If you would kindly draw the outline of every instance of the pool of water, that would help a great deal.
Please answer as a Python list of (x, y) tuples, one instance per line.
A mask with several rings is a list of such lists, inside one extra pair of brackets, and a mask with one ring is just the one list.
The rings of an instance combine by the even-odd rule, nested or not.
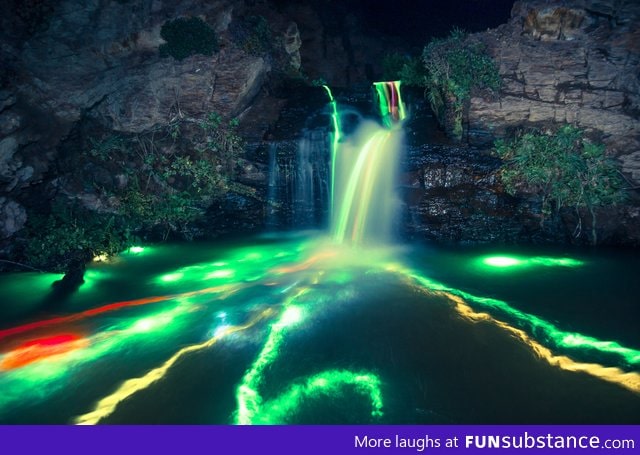
[(135, 248), (108, 263), (92, 263), (79, 290), (64, 299), (51, 298), (51, 283), (61, 276), (34, 273), (4, 274), (0, 278), (0, 423), (224, 424), (341, 423), (640, 423), (640, 258), (631, 252), (594, 250), (442, 248), (414, 245), (354, 249), (336, 246), (314, 234), (254, 238), (224, 243), (192, 243)]

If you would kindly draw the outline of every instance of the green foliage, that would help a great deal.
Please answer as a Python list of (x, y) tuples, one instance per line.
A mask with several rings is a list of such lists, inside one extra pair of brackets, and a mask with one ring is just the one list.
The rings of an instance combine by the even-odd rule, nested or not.
[(425, 83), (425, 70), (419, 57), (414, 57), (396, 52), (384, 55), (382, 62), (383, 79), (388, 81), (393, 80), (402, 80), (403, 85), (422, 87)]
[(270, 51), (273, 46), (273, 38), (270, 26), (268, 22), (264, 16), (259, 15), (257, 16), (250, 16), (245, 19), (242, 28), (240, 40), (239, 41), (241, 46), (248, 54), (257, 56), (262, 55)]
[(112, 135), (100, 140), (92, 138), (90, 139), (91, 147), (89, 151), (90, 155), (103, 161), (107, 161), (116, 153), (124, 151), (127, 147), (126, 140), (124, 137), (117, 135)]
[[(214, 201), (228, 192), (228, 183), (234, 172), (244, 146), (236, 131), (239, 122), (235, 119), (226, 122), (218, 113), (209, 113), (201, 122), (185, 121), (173, 122), (162, 129), (133, 137), (114, 135), (91, 139), (85, 152), (80, 151), (71, 163), (72, 175), (67, 176), (69, 180), (80, 182), (100, 200), (102, 213), (87, 209), (77, 202), (61, 197), (54, 202), (49, 215), (30, 214), (26, 236), (29, 240), (23, 255), (30, 265), (49, 270), (63, 271), (71, 261), (86, 260), (101, 254), (112, 255), (132, 245), (136, 235), (151, 233), (165, 237), (173, 233), (189, 238), (193, 235), (191, 224), (204, 214)], [(97, 185), (85, 170), (98, 167), (112, 176), (119, 175), (121, 183), (107, 188)]]
[(122, 195), (122, 215), (132, 220), (132, 224), (147, 229), (158, 227), (164, 231), (164, 235), (174, 232), (189, 236), (188, 224), (202, 216), (213, 200), (227, 192), (227, 182), (234, 174), (236, 163), (242, 150), (242, 142), (235, 129), (239, 123), (234, 119), (226, 123), (219, 114), (211, 112), (199, 124), (200, 133), (190, 145), (188, 153), (178, 153), (164, 154), (151, 144), (141, 148), (141, 154), (143, 172), (131, 175), (131, 181)]
[(219, 44), (214, 30), (210, 27), (201, 19), (196, 17), (190, 18), (179, 18), (165, 23), (161, 29), (161, 36), (167, 43), (160, 45), (160, 55), (164, 57), (171, 56), (177, 60), (181, 60), (194, 54), (211, 55), (219, 50)]
[(566, 207), (574, 207), (579, 214), (579, 209), (586, 208), (591, 213), (592, 226), (591, 241), (597, 243), (595, 207), (615, 204), (624, 200), (623, 181), (614, 162), (605, 155), (604, 145), (591, 142), (584, 137), (584, 131), (569, 125), (562, 127), (555, 133), (527, 132), (507, 141), (501, 140), (495, 143), (495, 152), (505, 161), (501, 170), (501, 178), (507, 192), (514, 194), (521, 190), (539, 194), (542, 200), (542, 225), (545, 216)]
[(70, 261), (81, 260), (85, 261), (97, 255), (113, 255), (132, 245), (135, 240), (127, 226), (123, 224), (123, 220), (115, 214), (101, 214), (85, 209), (74, 203), (56, 200), (52, 206), (51, 213), (46, 216), (36, 213), (30, 213), (27, 228), (27, 236), (29, 240), (26, 246), (24, 254), (28, 263), (36, 267), (58, 272), (65, 272)]
[(449, 109), (453, 112), (454, 120), (454, 133), (458, 138), (462, 133), (462, 116), (465, 103), (470, 99), (471, 92), (476, 89), (488, 89), (495, 90), (499, 89), (501, 82), (497, 67), (491, 57), (486, 54), (484, 47), (481, 43), (472, 41), (459, 29), (454, 29), (448, 38), (440, 39), (435, 39), (428, 43), (423, 52), (423, 61), (426, 72), (424, 83), (428, 92), (428, 98), (435, 113), (442, 123)]

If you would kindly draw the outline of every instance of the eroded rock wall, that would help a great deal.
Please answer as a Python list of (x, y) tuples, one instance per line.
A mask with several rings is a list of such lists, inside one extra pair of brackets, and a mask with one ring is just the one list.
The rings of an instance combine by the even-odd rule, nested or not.
[(468, 114), (469, 142), (478, 145), (486, 145), (518, 128), (535, 127), (545, 128), (564, 123), (570, 123), (586, 130), (592, 137), (605, 143), (609, 154), (619, 159), (623, 172), (634, 185), (640, 182), (640, 4), (633, 0), (531, 0), (515, 2), (511, 20), (505, 25), (478, 35), (498, 64), (503, 83), (499, 96), (493, 98), (477, 96), (471, 99)]
[[(34, 198), (47, 198), (44, 182), (55, 180), (63, 142), (68, 140), (79, 123), (88, 119), (105, 131), (126, 135), (141, 134), (165, 126), (179, 118), (199, 120), (214, 112), (226, 118), (239, 116), (249, 107), (264, 86), (275, 60), (272, 51), (252, 52), (234, 34), (231, 23), (240, 23), (252, 15), (266, 15), (274, 40), (287, 38), (293, 40), (278, 58), (290, 59), (293, 65), (300, 60), (296, 25), (273, 10), (266, 2), (245, 2), (241, 0), (182, 1), (146, 0), (9, 0), (0, 6), (0, 48), (2, 63), (0, 94), (0, 231), (5, 239), (22, 228), (26, 222), (25, 209)], [(160, 56), (159, 48), (164, 41), (160, 35), (162, 24), (180, 17), (198, 17), (215, 30), (221, 48), (210, 56), (196, 54), (181, 60)]]

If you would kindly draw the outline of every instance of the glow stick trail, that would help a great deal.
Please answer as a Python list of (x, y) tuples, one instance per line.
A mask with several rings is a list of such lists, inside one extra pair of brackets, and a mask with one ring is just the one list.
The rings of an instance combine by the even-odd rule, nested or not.
[(352, 386), (358, 394), (368, 396), (372, 408), (371, 415), (375, 419), (383, 416), (382, 409), (383, 405), (379, 377), (365, 372), (356, 373), (343, 370), (331, 370), (314, 375), (298, 384), (289, 387), (285, 392), (266, 402), (259, 393), (264, 381), (263, 374), (266, 368), (277, 359), (287, 328), (299, 323), (303, 317), (303, 312), (296, 302), (298, 298), (307, 293), (310, 288), (301, 288), (285, 302), (281, 316), (271, 327), (267, 340), (251, 367), (245, 374), (237, 390), (236, 397), (238, 405), (235, 415), (235, 423), (240, 425), (263, 424), (284, 424), (306, 399), (326, 395), (335, 396), (341, 394), (345, 386)]
[(231, 286), (226, 285), (224, 286), (211, 287), (200, 290), (171, 295), (150, 297), (114, 303), (76, 313), (66, 316), (58, 317), (34, 322), (2, 330), (0, 330), (0, 339), (55, 325), (73, 322), (92, 317), (105, 313), (119, 310), (124, 308), (140, 306), (167, 301), (179, 298), (191, 297), (198, 295), (218, 293), (231, 290)]
[(159, 367), (155, 368), (141, 377), (127, 380), (112, 394), (100, 400), (92, 411), (78, 417), (73, 422), (77, 424), (88, 425), (96, 424), (113, 413), (119, 404), (136, 393), (147, 388), (156, 382), (164, 378), (170, 369), (184, 356), (190, 353), (209, 348), (219, 341), (227, 336), (247, 329), (255, 325), (273, 314), (273, 310), (269, 308), (260, 313), (246, 324), (239, 326), (230, 326), (224, 329), (205, 342), (199, 344), (188, 346), (180, 350)]
[(340, 118), (337, 107), (337, 103), (334, 98), (330, 89), (327, 85), (323, 85), (323, 87), (327, 93), (330, 100), (332, 111), (331, 117), (334, 129), (331, 142), (331, 173), (330, 210), (333, 211), (335, 196), (336, 156), (339, 147), (339, 143), (342, 138), (342, 133), (340, 121)]
[(462, 297), (465, 301), (477, 304), (483, 308), (496, 311), (515, 320), (519, 325), (527, 328), (538, 336), (542, 336), (545, 342), (552, 344), (556, 348), (572, 350), (582, 354), (592, 351), (607, 355), (612, 355), (622, 359), (626, 366), (640, 366), (640, 350), (628, 348), (615, 341), (603, 341), (593, 337), (574, 332), (568, 332), (560, 329), (553, 324), (541, 318), (524, 312), (512, 307), (504, 301), (487, 297), (479, 297), (464, 291), (447, 286), (408, 269), (398, 271), (427, 289), (445, 292), (454, 296)]
[(442, 293), (455, 303), (455, 310), (463, 317), (474, 322), (486, 321), (491, 323), (510, 333), (526, 345), (540, 358), (544, 360), (551, 365), (567, 371), (586, 373), (602, 380), (617, 384), (636, 393), (640, 393), (640, 373), (623, 371), (622, 369), (614, 367), (608, 367), (595, 363), (578, 362), (568, 357), (554, 354), (551, 350), (529, 336), (525, 331), (513, 327), (506, 323), (496, 319), (486, 313), (477, 313), (463, 300), (459, 297), (448, 293)]
[(385, 82), (377, 82), (373, 84), (376, 91), (379, 110), (383, 120), (384, 125), (389, 128), (402, 121), (406, 118), (406, 113), (400, 90), (401, 81), (389, 81)]
[(247, 424), (269, 424), (284, 423), (303, 405), (314, 399), (318, 400), (329, 397), (334, 398), (341, 395), (351, 386), (355, 392), (368, 398), (372, 410), (370, 415), (375, 419), (383, 417), (383, 403), (380, 378), (370, 373), (364, 372), (354, 372), (343, 370), (328, 370), (309, 377), (301, 383), (292, 385), (280, 395), (264, 403), (258, 413), (254, 414), (251, 421), (243, 422)]

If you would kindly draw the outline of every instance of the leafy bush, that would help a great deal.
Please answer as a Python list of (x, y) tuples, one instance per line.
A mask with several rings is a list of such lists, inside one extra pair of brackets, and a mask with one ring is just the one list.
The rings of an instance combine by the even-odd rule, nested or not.
[[(211, 113), (198, 124), (199, 133), (192, 132), (193, 140), (185, 145), (188, 150), (183, 153), (161, 153), (152, 141), (157, 140), (153, 137), (146, 138), (145, 147), (139, 147), (142, 171), (131, 174), (129, 184), (122, 194), (122, 214), (130, 219), (142, 229), (161, 228), (166, 236), (173, 231), (189, 237), (188, 224), (203, 215), (214, 199), (226, 193), (228, 180), (233, 177), (237, 161), (242, 150), (242, 141), (236, 133), (237, 122), (233, 120), (226, 122), (216, 113)], [(175, 127), (170, 126), (168, 135), (173, 138), (172, 132)]]
[(161, 29), (161, 36), (167, 43), (160, 45), (160, 55), (164, 57), (171, 56), (177, 60), (181, 60), (194, 54), (211, 55), (219, 50), (219, 44), (214, 30), (210, 27), (201, 19), (196, 17), (190, 18), (179, 18), (165, 23)]
[[(154, 238), (161, 236), (166, 239), (172, 232), (188, 239), (193, 235), (191, 223), (199, 219), (215, 200), (228, 193), (228, 181), (232, 178), (243, 147), (241, 139), (236, 132), (237, 120), (226, 121), (216, 113), (210, 113), (201, 121), (174, 122), (161, 129), (132, 137), (110, 134), (98, 139), (89, 139), (85, 151), (78, 150), (68, 166), (71, 173), (64, 178), (91, 191), (102, 202), (101, 213), (85, 208), (78, 202), (61, 197), (55, 200), (48, 215), (29, 214), (24, 257), (29, 265), (50, 270), (63, 271), (73, 261), (85, 261), (97, 255), (112, 255), (132, 245), (138, 235), (153, 233)], [(98, 168), (112, 176), (120, 176), (120, 183), (105, 187), (99, 185), (87, 170)], [(189, 132), (187, 135), (176, 134), (176, 130)]]
[(382, 61), (383, 75), (383, 79), (388, 81), (393, 80), (402, 80), (404, 85), (413, 86), (424, 86), (425, 82), (425, 70), (420, 58), (394, 52), (384, 56)]
[(614, 162), (605, 155), (605, 146), (591, 142), (584, 137), (583, 131), (573, 126), (562, 126), (555, 134), (535, 131), (521, 134), (510, 140), (498, 140), (495, 145), (496, 153), (505, 161), (501, 170), (501, 178), (507, 192), (514, 194), (520, 191), (532, 192), (540, 195), (542, 202), (542, 225), (545, 216), (551, 214), (554, 207), (556, 211), (566, 207), (575, 208), (579, 221), (575, 235), (580, 235), (581, 225), (580, 208), (587, 208), (591, 216), (591, 240), (593, 244), (597, 243), (595, 207), (619, 203), (624, 198), (623, 181)]
[(431, 106), (438, 119), (443, 123), (448, 110), (453, 114), (453, 135), (459, 138), (462, 134), (462, 117), (465, 104), (470, 98), (472, 90), (485, 88), (495, 90), (499, 88), (501, 82), (497, 68), (493, 60), (486, 53), (482, 44), (471, 40), (459, 29), (454, 29), (448, 38), (440, 39), (435, 39), (428, 43), (423, 52), (423, 61), (426, 71), (426, 76), (424, 80)]
[(236, 29), (236, 38), (242, 48), (251, 55), (259, 56), (270, 51), (274, 44), (274, 40), (270, 26), (266, 18), (261, 15), (246, 17), (239, 25)]
[(27, 229), (27, 236), (29, 241), (26, 245), (24, 254), (27, 262), (32, 266), (58, 272), (65, 272), (68, 265), (74, 261), (86, 261), (97, 255), (113, 255), (132, 245), (134, 241), (130, 227), (126, 224), (127, 220), (113, 214), (101, 214), (87, 210), (76, 204), (58, 199), (53, 203), (51, 213), (45, 216), (35, 213), (30, 214)]

